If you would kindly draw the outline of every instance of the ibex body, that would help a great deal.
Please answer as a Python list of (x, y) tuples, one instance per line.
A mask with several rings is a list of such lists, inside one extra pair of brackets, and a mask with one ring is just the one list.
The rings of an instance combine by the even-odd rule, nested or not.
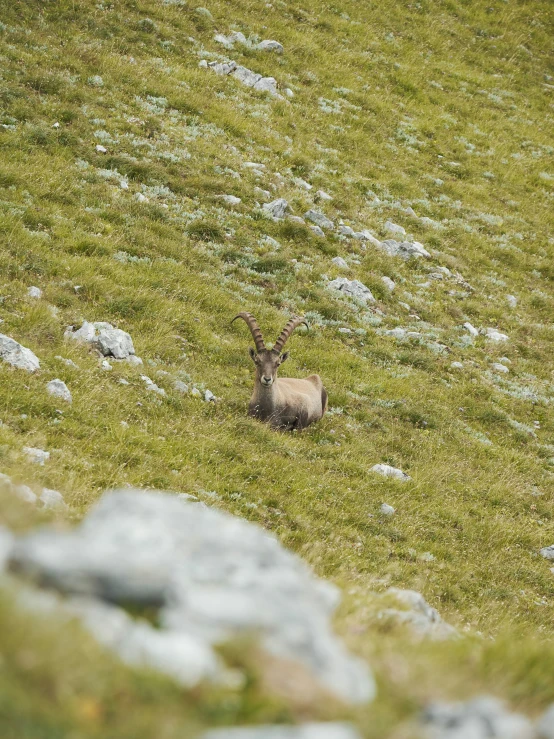
[(322, 418), (327, 408), (327, 393), (318, 375), (311, 375), (305, 379), (285, 378), (277, 378), (278, 367), (288, 358), (288, 352), (281, 354), (281, 350), (294, 329), (302, 323), (307, 323), (300, 317), (291, 318), (281, 333), (272, 350), (266, 348), (263, 339), (262, 334), (255, 319), (250, 313), (241, 312), (235, 318), (243, 318), (249, 327), (257, 349), (250, 349), (250, 355), (255, 364), (256, 376), (254, 389), (249, 406), (249, 415), (269, 423), (271, 427), (288, 430), (301, 429)]

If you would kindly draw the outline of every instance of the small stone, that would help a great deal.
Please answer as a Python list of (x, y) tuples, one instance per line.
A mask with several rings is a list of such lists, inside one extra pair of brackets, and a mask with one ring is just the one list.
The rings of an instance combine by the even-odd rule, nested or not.
[(547, 547), (541, 548), (540, 553), (545, 559), (550, 560), (554, 560), (554, 544)]
[(469, 322), (464, 322), (463, 327), (469, 332), (472, 337), (475, 337), (479, 335), (479, 331)]
[(3, 334), (0, 334), (0, 359), (19, 369), (23, 369), (29, 372), (34, 372), (40, 368), (40, 364), (39, 360), (31, 350), (23, 346), (11, 338)]
[(207, 8), (203, 7), (198, 7), (195, 9), (195, 13), (199, 16), (204, 18), (207, 20), (213, 21), (213, 17), (211, 13)]
[(305, 226), (306, 225), (305, 221), (302, 217), (293, 215), (289, 215), (288, 218), (289, 221), (301, 225)]
[(201, 68), (208, 68), (208, 62), (206, 59), (202, 59), (198, 64), (198, 67)]
[(289, 98), (293, 98), (294, 97), (294, 93), (292, 89), (290, 88), (285, 88), (284, 91), (285, 95)]
[(394, 223), (390, 221), (386, 221), (384, 225), (384, 229), (389, 233), (402, 236), (406, 235), (406, 230), (401, 226)]
[(274, 40), (263, 40), (258, 44), (256, 48), (263, 51), (273, 51), (280, 54), (284, 52), (284, 48), (282, 44)]
[(383, 476), (401, 480), (403, 481), (407, 481), (411, 479), (408, 475), (401, 470), (390, 465), (386, 464), (377, 464), (372, 467), (370, 471), (374, 472)]
[(350, 267), (349, 266), (345, 259), (341, 257), (337, 256), (338, 257), (335, 257), (331, 260), (333, 264), (342, 269), (347, 269)]
[(517, 298), (513, 295), (506, 295), (506, 300), (508, 304), (511, 308), (516, 308), (518, 303), (518, 302)]
[(209, 68), (217, 74), (224, 76), (228, 75), (237, 69), (237, 64), (233, 61), (228, 62), (210, 62), (207, 64), (208, 68)]
[(59, 379), (55, 379), (47, 383), (46, 388), (48, 393), (53, 396), (61, 399), (69, 403), (72, 403), (72, 397), (70, 392), (67, 386), (63, 381)]
[(58, 355), (57, 356), (56, 354), (55, 359), (63, 363), (64, 365), (77, 369), (79, 368), (77, 364), (70, 359), (68, 359)]
[(109, 371), (113, 369), (112, 365), (110, 364), (108, 360), (104, 359), (103, 361), (102, 359), (101, 366), (100, 364), (102, 370)]
[(325, 233), (319, 226), (315, 225), (310, 225), (309, 227), (312, 232), (318, 237), (321, 238), (325, 238)]
[(107, 153), (107, 148), (100, 144), (96, 144), (95, 148), (98, 153)]
[(310, 209), (304, 215), (305, 219), (310, 221), (316, 225), (323, 229), (334, 229), (334, 223), (328, 218), (323, 214), (317, 211)]
[(145, 203), (149, 202), (149, 200), (143, 193), (137, 192), (135, 195), (135, 200), (140, 203)]
[(191, 395), (198, 398), (202, 398), (202, 394), (198, 388), (194, 387), (193, 388), (191, 391)]
[(318, 190), (315, 194), (315, 198), (313, 198), (317, 201), (330, 201), (334, 198), (326, 192), (322, 190)]
[(327, 285), (331, 289), (336, 290), (352, 298), (354, 298), (364, 303), (376, 301), (368, 287), (366, 286), (358, 280), (349, 280), (343, 277), (339, 277), (332, 281)]
[(499, 373), (509, 373), (509, 368), (502, 364), (498, 363), (493, 363), (491, 366), (493, 370)]
[(43, 294), (41, 289), (35, 286), (30, 286), (27, 292), (28, 297), (35, 299), (39, 299), (41, 298)]
[(295, 184), (296, 185), (302, 189), (309, 191), (311, 190), (313, 186), (309, 183), (303, 179), (299, 177), (295, 177), (293, 180)]
[(238, 205), (242, 202), (241, 198), (231, 195), (223, 195), (219, 196), (219, 200), (220, 199), (227, 204), (233, 206)]
[(39, 498), (43, 505), (43, 509), (64, 509), (68, 507), (64, 500), (62, 495), (58, 491), (46, 488), (44, 488)]
[(500, 332), (496, 329), (491, 327), (485, 328), (485, 336), (492, 341), (497, 342), (502, 342), (510, 340), (507, 335)]
[(395, 288), (395, 282), (387, 276), (382, 276), (381, 279), (382, 281), (388, 289), (392, 292)]
[(353, 229), (351, 227), (344, 224), (340, 224), (337, 229), (339, 233), (340, 234), (346, 236), (353, 237), (355, 233)]
[(417, 258), (422, 256), (428, 258), (432, 255), (418, 242), (400, 242), (393, 240), (386, 240), (379, 243), (379, 246), (391, 256), (399, 256), (405, 259), (413, 257)]
[(285, 215), (289, 209), (288, 201), (282, 198), (280, 198), (262, 206), (262, 209), (274, 218), (277, 219), (282, 219)]
[(523, 715), (509, 712), (500, 700), (487, 696), (481, 696), (464, 703), (438, 703), (430, 705), (426, 710), (423, 720), (430, 731), (427, 736), (436, 739), (533, 739), (536, 735), (530, 721)]
[(145, 384), (147, 390), (154, 392), (164, 397), (166, 394), (165, 390), (156, 385), (149, 377), (145, 375), (141, 375), (141, 379)]
[(214, 395), (210, 390), (206, 390), (204, 394), (204, 401), (207, 402), (214, 402), (217, 400), (216, 399)]
[(95, 87), (102, 87), (104, 84), (103, 78), (99, 75), (95, 75), (88, 78), (88, 84)]
[(32, 463), (37, 464), (43, 466), (50, 457), (50, 452), (43, 450), (39, 448), (29, 447), (23, 447), (23, 451), (27, 456)]
[(380, 512), (384, 515), (388, 516), (392, 516), (395, 512), (395, 509), (391, 506), (385, 503), (383, 503), (380, 508)]
[(128, 182), (125, 180), (121, 180), (119, 183), (121, 189), (126, 190), (130, 189), (129, 188)]
[(123, 330), (109, 327), (111, 328), (102, 328), (95, 339), (95, 344), (104, 356), (112, 356), (117, 359), (125, 359), (135, 354), (135, 351), (131, 336)]
[(186, 394), (189, 392), (189, 387), (186, 383), (178, 379), (174, 381), (173, 385), (174, 389), (181, 393)]
[(18, 498), (23, 501), (32, 504), (36, 504), (37, 498), (36, 494), (32, 490), (29, 486), (23, 484), (13, 485), (13, 491)]
[(55, 122), (52, 126), (53, 128), (58, 129), (60, 126), (59, 122)]
[(382, 242), (375, 237), (369, 230), (364, 230), (355, 233), (354, 236), (357, 240), (366, 241), (379, 248), (383, 248), (382, 246)]
[(455, 361), (451, 363), (450, 367), (453, 369), (463, 369), (464, 366), (462, 362), (456, 361)]

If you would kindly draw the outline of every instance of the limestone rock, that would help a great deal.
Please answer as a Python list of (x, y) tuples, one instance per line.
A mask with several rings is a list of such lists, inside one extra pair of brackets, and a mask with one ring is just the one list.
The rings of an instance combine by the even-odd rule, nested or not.
[(550, 560), (554, 560), (554, 544), (547, 547), (541, 548), (540, 553), (545, 559)]
[(310, 221), (321, 228), (330, 230), (334, 229), (334, 223), (328, 218), (323, 214), (317, 211), (310, 209), (304, 214), (304, 218)]
[(342, 269), (347, 269), (350, 267), (349, 266), (345, 259), (341, 257), (337, 256), (338, 257), (335, 257), (331, 260), (333, 264)]
[(429, 739), (532, 739), (535, 735), (530, 721), (522, 715), (510, 713), (501, 701), (489, 696), (482, 696), (464, 703), (439, 703), (430, 705), (424, 715), (424, 721)]
[(385, 503), (383, 503), (380, 508), (380, 512), (384, 515), (388, 516), (392, 516), (395, 512), (395, 508)]
[(357, 240), (366, 241), (370, 243), (378, 248), (383, 248), (382, 242), (375, 237), (370, 231), (364, 229), (364, 230), (355, 233), (354, 236)]
[(80, 329), (74, 330), (71, 326), (66, 330), (64, 336), (69, 339), (84, 343), (93, 344), (105, 356), (111, 356), (117, 359), (126, 359), (135, 354), (135, 350), (131, 336), (126, 332), (120, 329), (114, 328), (110, 323), (104, 322), (97, 322), (91, 323), (84, 321)]
[(360, 739), (360, 734), (352, 725), (345, 723), (330, 723), (309, 723), (295, 726), (279, 725), (266, 725), (217, 729), (206, 732), (199, 739)]
[(389, 608), (380, 611), (379, 618), (391, 618), (398, 623), (408, 625), (416, 635), (430, 638), (434, 640), (443, 640), (459, 637), (457, 630), (449, 624), (444, 622), (438, 611), (429, 605), (423, 596), (418, 591), (390, 588), (386, 591), (385, 596), (391, 596), (409, 610), (404, 610)]
[(40, 364), (39, 360), (31, 350), (23, 346), (11, 338), (3, 334), (0, 334), (0, 359), (17, 368), (25, 370), (29, 372), (34, 372), (40, 368)]
[(62, 495), (57, 491), (52, 489), (44, 488), (39, 498), (43, 505), (44, 509), (64, 509), (68, 507), (64, 500)]
[(339, 233), (340, 234), (346, 236), (353, 237), (355, 234), (354, 230), (351, 227), (344, 224), (340, 224), (337, 229)]
[(310, 230), (318, 237), (321, 238), (325, 238), (325, 233), (319, 226), (315, 225), (311, 225), (312, 226), (309, 226)]
[(375, 464), (371, 469), (371, 471), (386, 477), (390, 477), (404, 481), (407, 481), (411, 479), (408, 475), (399, 469), (387, 464)]
[(390, 221), (386, 221), (384, 225), (384, 229), (389, 233), (396, 235), (405, 236), (407, 231), (401, 226), (394, 223)]
[(388, 289), (392, 292), (395, 288), (396, 284), (395, 283), (392, 279), (387, 276), (382, 276), (381, 279), (382, 281)]
[(42, 294), (43, 294), (41, 289), (35, 286), (31, 286), (30, 288), (29, 286), (27, 293), (28, 297), (35, 299), (39, 299), (42, 298)]
[(380, 243), (380, 247), (391, 256), (399, 256), (405, 259), (408, 259), (412, 257), (431, 257), (430, 253), (418, 242), (400, 242), (393, 240), (386, 240)]
[(232, 195), (226, 194), (224, 195), (220, 195), (219, 198), (221, 200), (227, 204), (233, 206), (238, 205), (242, 202), (241, 198)]
[[(176, 495), (128, 489), (105, 493), (79, 526), (67, 533), (45, 528), (17, 539), (11, 551), (10, 561), (12, 568), (64, 593), (88, 597), (104, 607), (103, 602), (146, 605), (159, 608), (160, 629), (155, 636), (164, 642), (163, 652), (170, 660), (172, 639), (179, 637), (205, 651), (222, 641), (250, 632), (258, 635), (264, 648), (276, 657), (301, 662), (326, 689), (352, 703), (369, 701), (374, 693), (374, 685), (366, 664), (348, 654), (333, 634), (330, 619), (338, 597), (335, 587), (315, 578), (307, 564), (283, 548), (274, 536), (250, 523), (213, 508), (179, 500)], [(185, 669), (189, 650), (185, 650), (178, 664)]]
[(349, 280), (343, 277), (339, 277), (329, 282), (328, 286), (329, 288), (340, 292), (363, 303), (371, 302), (375, 302), (375, 299), (367, 286), (357, 280)]
[(318, 201), (332, 201), (333, 197), (323, 190), (318, 190), (315, 195), (315, 200)]
[(487, 338), (492, 341), (497, 342), (502, 342), (510, 340), (507, 335), (500, 332), (496, 329), (491, 327), (487, 327), (484, 332), (486, 337)]
[(273, 51), (280, 54), (283, 53), (284, 49), (283, 45), (277, 41), (267, 39), (269, 40), (264, 40), (259, 43), (256, 48), (263, 51)]
[(263, 205), (262, 209), (274, 218), (277, 219), (283, 219), (289, 210), (289, 204), (287, 200), (283, 198), (279, 198), (269, 203)]
[(163, 396), (167, 395), (164, 389), (156, 385), (149, 377), (145, 375), (141, 375), (141, 379), (145, 384), (147, 390)]
[(464, 322), (463, 326), (469, 333), (472, 337), (475, 337), (479, 335), (479, 331), (469, 322)]
[(509, 368), (504, 365), (500, 363), (494, 363), (490, 366), (495, 372), (503, 374), (509, 373)]
[(38, 464), (43, 466), (50, 457), (50, 452), (43, 450), (39, 448), (29, 447), (25, 446), (27, 447), (23, 447), (23, 451), (32, 463)]
[(47, 383), (46, 388), (49, 394), (71, 404), (72, 402), (72, 397), (68, 387), (61, 379), (55, 379)]
[(516, 308), (518, 303), (518, 302), (517, 298), (513, 295), (506, 295), (506, 300), (508, 304), (511, 308)]

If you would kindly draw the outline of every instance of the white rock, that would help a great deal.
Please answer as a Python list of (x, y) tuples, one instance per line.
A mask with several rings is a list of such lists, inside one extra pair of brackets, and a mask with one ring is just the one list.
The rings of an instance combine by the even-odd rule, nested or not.
[(272, 77), (263, 77), (254, 84), (254, 90), (269, 92), (272, 95), (276, 97), (281, 97), (278, 92), (277, 88), (277, 84), (276, 80)]
[(463, 327), (469, 332), (472, 337), (475, 337), (479, 335), (479, 331), (469, 322), (464, 322)]
[(80, 329), (74, 330), (72, 326), (67, 328), (64, 334), (64, 338), (68, 338), (83, 343), (91, 343), (94, 341), (96, 334), (96, 330), (93, 324), (86, 321), (84, 321)]
[(113, 369), (112, 365), (110, 364), (108, 360), (104, 359), (101, 363), (101, 369), (106, 370), (104, 371), (109, 371)]
[(507, 357), (504, 356), (500, 358), (499, 361), (504, 364), (510, 364), (512, 363), (510, 359)]
[(134, 197), (137, 202), (141, 203), (145, 203), (149, 202), (149, 200), (143, 193), (137, 192)]
[(77, 369), (79, 368), (77, 364), (70, 359), (62, 357), (62, 356), (57, 355), (56, 354), (55, 359), (63, 363), (64, 365)]
[(385, 596), (391, 597), (410, 610), (402, 610), (389, 608), (379, 612), (380, 619), (384, 617), (391, 618), (398, 623), (408, 625), (416, 635), (436, 640), (444, 640), (458, 637), (459, 635), (456, 629), (444, 621), (437, 610), (429, 605), (421, 593), (413, 590), (400, 589), (392, 587), (386, 591)]
[(334, 223), (323, 214), (317, 211), (310, 209), (304, 214), (304, 218), (310, 221), (316, 225), (323, 229), (334, 229)]
[(507, 335), (500, 332), (496, 329), (491, 327), (485, 328), (485, 336), (492, 341), (497, 342), (502, 342), (510, 340)]
[(129, 189), (129, 185), (127, 181), (125, 180), (121, 180), (119, 183), (121, 189), (123, 190), (127, 190)]
[(234, 77), (244, 84), (249, 87), (253, 87), (262, 79), (262, 75), (251, 70), (241, 65), (237, 65), (237, 66), (231, 73)]
[(156, 385), (149, 377), (145, 375), (141, 375), (141, 379), (145, 384), (147, 390), (154, 392), (164, 397), (166, 394), (165, 390)]
[(174, 381), (173, 386), (177, 391), (186, 394), (189, 392), (189, 386), (185, 383), (182, 381), (178, 379)]
[(100, 144), (97, 144), (95, 148), (98, 153), (107, 153), (107, 148)]
[(27, 293), (28, 297), (35, 299), (41, 299), (43, 294), (41, 289), (35, 286), (31, 286), (30, 288), (29, 286)]
[(350, 328), (344, 327), (340, 327), (339, 329), (338, 327), (338, 332), (344, 334), (352, 334), (352, 330)]
[(262, 209), (276, 219), (282, 219), (289, 210), (289, 206), (288, 201), (283, 198), (279, 198), (269, 203), (263, 205)]
[(382, 242), (379, 242), (379, 247), (391, 256), (399, 256), (405, 259), (408, 259), (412, 257), (431, 257), (430, 253), (418, 242), (400, 242), (393, 240), (386, 240)]
[(325, 238), (325, 233), (319, 226), (315, 225), (310, 225), (309, 227), (312, 232), (317, 236), (321, 238)]
[(208, 68), (209, 68), (217, 74), (224, 76), (228, 75), (232, 72), (237, 68), (237, 64), (233, 60), (228, 62), (210, 62), (207, 64)]
[(545, 547), (540, 550), (540, 554), (545, 558), (548, 560), (554, 560), (554, 544), (547, 547)]
[(411, 479), (409, 476), (399, 469), (387, 464), (375, 464), (371, 469), (371, 471), (386, 477), (390, 477), (401, 480), (406, 481)]
[(360, 735), (353, 725), (345, 723), (309, 723), (292, 726), (286, 725), (262, 725), (246, 727), (235, 727), (211, 730), (201, 735), (200, 739), (361, 739)]
[(513, 295), (507, 295), (506, 298), (508, 305), (512, 308), (518, 307), (517, 306), (518, 302), (517, 298)]
[(72, 397), (70, 392), (66, 384), (62, 380), (58, 379), (55, 379), (47, 383), (46, 388), (48, 393), (53, 396), (61, 399), (69, 403), (72, 403)]
[(204, 398), (205, 402), (215, 402), (216, 400), (215, 396), (214, 395), (210, 390), (206, 390), (204, 394)]
[(126, 332), (120, 329), (112, 328), (102, 328), (99, 332), (95, 339), (95, 344), (100, 351), (105, 356), (112, 356), (117, 359), (125, 359), (135, 354), (135, 350), (133, 344), (131, 336)]
[(424, 719), (427, 729), (427, 738), (432, 739), (533, 739), (535, 735), (531, 722), (521, 714), (510, 713), (499, 699), (486, 696), (481, 696), (465, 703), (439, 703), (430, 705), (425, 712)]
[[(75, 530), (67, 532), (44, 528), (19, 538), (11, 548), (10, 559), (19, 572), (31, 575), (64, 593), (86, 596), (92, 607), (81, 616), (99, 640), (126, 658), (125, 654), (164, 654), (155, 667), (173, 675), (186, 672), (189, 661), (200, 665), (195, 679), (204, 674), (201, 655), (211, 655), (213, 671), (220, 670), (211, 647), (246, 633), (257, 633), (263, 649), (280, 659), (298, 661), (328, 690), (347, 702), (364, 703), (373, 698), (374, 685), (366, 664), (349, 654), (331, 631), (331, 616), (337, 604), (337, 588), (315, 578), (309, 567), (298, 557), (284, 548), (274, 536), (253, 524), (213, 508), (179, 500), (175, 494), (127, 489), (105, 493)], [(104, 617), (93, 610), (106, 610), (105, 600), (127, 604), (150, 604), (159, 608), (158, 629), (144, 638), (161, 640), (160, 650), (150, 643), (139, 650), (129, 629), (138, 624), (120, 609), (113, 609), (115, 624), (102, 624)], [(189, 649), (170, 648), (174, 637), (198, 648), (198, 659), (191, 657)], [(121, 645), (129, 637), (133, 640), (128, 650)]]
[(453, 369), (463, 369), (464, 366), (463, 363), (462, 363), (458, 361), (455, 361), (451, 363), (450, 367)]
[(243, 33), (234, 31), (227, 36), (220, 34), (216, 34), (214, 37), (214, 41), (223, 45), (229, 49), (233, 48), (234, 44), (238, 43), (242, 45), (247, 45), (247, 40)]
[(208, 68), (208, 62), (206, 59), (202, 59), (198, 64), (198, 67), (201, 68)]
[(392, 292), (395, 288), (395, 283), (392, 279), (387, 276), (382, 276), (381, 279), (382, 281), (388, 289)]
[(509, 368), (502, 364), (498, 363), (492, 363), (491, 368), (495, 371), (499, 373), (509, 373)]
[(406, 230), (401, 226), (394, 223), (390, 221), (386, 221), (384, 225), (384, 230), (389, 233), (402, 236), (406, 235)]
[(29, 372), (34, 372), (40, 368), (40, 364), (39, 360), (31, 350), (23, 346), (11, 338), (3, 334), (0, 334), (0, 359), (17, 368), (25, 370)]
[(32, 463), (38, 464), (43, 466), (50, 457), (50, 452), (43, 450), (39, 448), (29, 447), (23, 447), (23, 451)]
[(338, 277), (327, 284), (329, 288), (340, 292), (349, 297), (354, 298), (364, 303), (376, 301), (368, 287), (366, 286), (358, 280), (349, 280), (343, 277)]
[(219, 196), (219, 200), (220, 199), (229, 205), (233, 206), (238, 205), (242, 202), (241, 198), (231, 195), (223, 195)]
[(335, 257), (331, 260), (333, 264), (342, 269), (347, 269), (350, 267), (349, 266), (345, 259), (339, 256)]
[(202, 394), (198, 388), (194, 387), (193, 387), (191, 391), (191, 394), (193, 397), (202, 398)]
[(288, 98), (292, 98), (294, 97), (294, 93), (292, 89), (287, 87), (288, 88), (284, 88), (284, 92), (285, 94)]
[(43, 505), (43, 509), (66, 509), (67, 505), (64, 500), (62, 495), (58, 491), (46, 488), (44, 488), (39, 498)]
[(59, 122), (55, 122), (53, 125), (52, 123), (52, 127), (56, 129), (60, 128), (60, 126)]
[(136, 355), (130, 355), (124, 359), (129, 364), (133, 366), (139, 366), (143, 365), (143, 359)]
[(256, 48), (260, 50), (267, 51), (273, 51), (280, 54), (284, 52), (284, 48), (282, 44), (274, 40), (263, 40), (258, 44)]
[(317, 201), (329, 201), (333, 200), (333, 197), (323, 190), (318, 190), (315, 194), (315, 198), (313, 198)]
[(340, 235), (349, 236), (353, 237), (355, 233), (353, 229), (351, 227), (344, 224), (340, 224), (337, 229)]
[(366, 241), (379, 248), (382, 248), (382, 242), (375, 237), (369, 230), (364, 230), (355, 233), (353, 236), (359, 240)]
[(13, 491), (18, 498), (27, 503), (36, 504), (37, 496), (29, 486), (23, 484), (13, 485)]
[(309, 183), (303, 179), (299, 177), (294, 177), (293, 181), (298, 187), (307, 191), (311, 190), (313, 186)]
[(305, 226), (306, 224), (303, 218), (299, 216), (291, 215), (289, 215), (287, 219), (291, 222), (300, 224)]
[(395, 512), (395, 508), (385, 503), (383, 503), (380, 508), (380, 512), (384, 515), (388, 516), (392, 516)]
[(537, 721), (536, 728), (538, 735), (538, 739), (554, 739), (554, 704), (552, 704)]

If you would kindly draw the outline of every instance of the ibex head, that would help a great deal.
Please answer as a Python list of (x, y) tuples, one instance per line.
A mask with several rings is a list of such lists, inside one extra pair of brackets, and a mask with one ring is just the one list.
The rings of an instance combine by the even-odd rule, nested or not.
[(256, 366), (256, 382), (267, 388), (271, 387), (276, 380), (278, 368), (289, 356), (288, 352), (281, 354), (282, 348), (296, 327), (302, 324), (308, 325), (303, 318), (295, 316), (290, 319), (276, 341), (273, 349), (266, 349), (261, 331), (255, 318), (249, 312), (240, 312), (232, 321), (242, 317), (249, 327), (255, 343), (255, 349), (250, 348), (249, 353)]

